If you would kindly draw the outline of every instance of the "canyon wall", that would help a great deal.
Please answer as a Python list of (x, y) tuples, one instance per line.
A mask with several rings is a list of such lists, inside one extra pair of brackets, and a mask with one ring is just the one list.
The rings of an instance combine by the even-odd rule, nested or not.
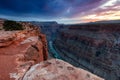
[(22, 26), (25, 27), (25, 30), (13, 31), (0, 31), (0, 80), (22, 80), (22, 78), (26, 72), (31, 66), (40, 62), (48, 59), (48, 55), (47, 44), (46, 36), (44, 34), (40, 33), (39, 29), (36, 27), (26, 23), (20, 23), (24, 25)]
[(104, 78), (107, 80), (120, 80), (120, 24), (84, 24), (80, 25), (71, 25), (68, 29), (64, 29), (59, 31), (59, 35), (53, 43), (54, 47), (59, 54), (62, 58), (63, 59), (76, 66), (79, 67), (83, 68), (90, 71), (95, 74)]

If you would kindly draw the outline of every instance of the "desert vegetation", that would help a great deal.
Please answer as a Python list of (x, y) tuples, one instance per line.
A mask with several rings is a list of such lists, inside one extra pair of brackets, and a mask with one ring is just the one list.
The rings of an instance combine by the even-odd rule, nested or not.
[(6, 31), (21, 30), (23, 30), (23, 28), (21, 24), (16, 22), (17, 21), (6, 20), (3, 25), (3, 29)]

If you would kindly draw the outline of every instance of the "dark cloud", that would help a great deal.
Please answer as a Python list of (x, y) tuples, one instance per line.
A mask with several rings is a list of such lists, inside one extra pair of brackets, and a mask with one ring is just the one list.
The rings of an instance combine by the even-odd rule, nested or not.
[(1, 0), (0, 3), (0, 15), (12, 16), (16, 17), (20, 16), (19, 17), (29, 16), (27, 17), (38, 17), (38, 16), (43, 18), (47, 18), (51, 17), (49, 18), (65, 17), (70, 17), (74, 15), (78, 14), (82, 12), (87, 11), (91, 9), (96, 7), (101, 4), (102, 1), (106, 1), (104, 0)]

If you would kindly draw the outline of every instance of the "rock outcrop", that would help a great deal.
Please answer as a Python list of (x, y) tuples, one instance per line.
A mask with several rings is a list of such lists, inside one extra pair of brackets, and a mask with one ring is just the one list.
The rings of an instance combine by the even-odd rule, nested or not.
[(33, 65), (45, 60), (47, 60), (48, 53), (47, 48), (47, 42), (46, 37), (45, 35), (40, 33), (41, 32), (35, 27), (32, 28), (27, 30), (19, 31), (0, 31), (0, 80), (21, 80), (24, 75), (29, 68)]
[(120, 24), (102, 24), (98, 23), (100, 24), (92, 24), (74, 25), (70, 26), (69, 29), (65, 29), (58, 31), (60, 32), (58, 37), (57, 38), (54, 42), (54, 44), (53, 44), (56, 50), (62, 58), (63, 59), (76, 66), (81, 67), (92, 72), (93, 73), (105, 78), (107, 80), (120, 80)]
[(27, 71), (23, 79), (24, 80), (103, 80), (103, 79), (92, 74), (91, 73), (79, 68), (74, 67), (71, 65), (61, 60), (55, 59), (50, 59), (52, 60), (45, 61), (35, 65), (31, 67), (29, 71)]

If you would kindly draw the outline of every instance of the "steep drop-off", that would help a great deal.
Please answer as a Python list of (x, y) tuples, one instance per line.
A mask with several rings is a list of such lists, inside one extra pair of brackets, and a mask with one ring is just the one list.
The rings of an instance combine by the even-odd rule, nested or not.
[(56, 33), (59, 28), (60, 28), (60, 24), (56, 23), (58, 22), (52, 21), (50, 22), (29, 22), (37, 26), (41, 29), (41, 32), (45, 34), (47, 38), (48, 41), (51, 40), (55, 39), (53, 38), (56, 37)]
[(107, 80), (120, 80), (120, 24), (109, 24), (111, 23), (106, 24), (102, 24), (98, 23), (100, 24), (89, 24), (75, 25), (71, 25), (68, 29), (64, 29), (59, 31), (59, 35), (54, 42), (54, 44), (53, 44), (56, 50), (63, 59), (76, 66), (81, 67), (92, 72), (93, 73), (105, 78)]
[[(16, 22), (22, 24), (22, 26), (24, 29), (25, 30), (9, 31), (4, 31), (3, 25), (4, 21), (2, 21), (0, 27), (1, 27), (0, 34), (0, 80), (103, 80), (103, 79), (92, 74), (91, 73), (81, 69), (76, 68), (69, 64), (63, 61), (54, 59), (46, 61), (48, 58), (48, 53), (46, 36), (40, 32), (40, 31), (39, 27), (36, 26), (26, 22)], [(52, 47), (52, 43), (51, 41), (51, 45)], [(52, 48), (53, 50), (55, 49), (53, 48)], [(57, 53), (56, 54), (57, 56)]]

